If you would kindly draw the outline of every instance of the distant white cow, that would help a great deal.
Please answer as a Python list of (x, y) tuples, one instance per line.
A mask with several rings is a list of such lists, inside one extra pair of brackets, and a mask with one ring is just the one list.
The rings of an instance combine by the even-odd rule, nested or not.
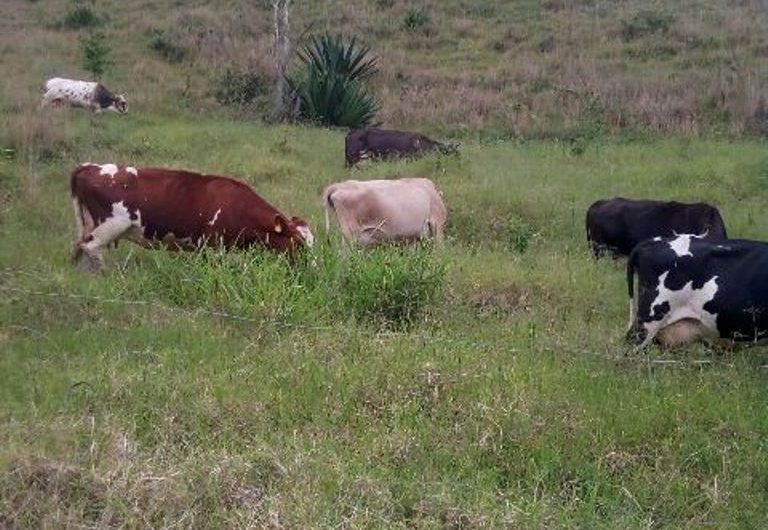
[(89, 109), (96, 113), (106, 110), (122, 113), (126, 113), (128, 109), (127, 101), (124, 95), (114, 95), (100, 83), (60, 78), (52, 78), (45, 82), (41, 108), (52, 104), (59, 105), (66, 105)]
[(432, 237), (438, 242), (443, 241), (447, 212), (440, 194), (431, 180), (424, 178), (405, 178), (397, 180), (346, 181), (333, 184), (327, 187), (323, 194), (323, 200), (326, 211), (326, 229), (330, 230), (330, 212), (335, 213), (344, 237), (349, 241), (355, 241), (365, 246), (388, 242), (410, 242)]

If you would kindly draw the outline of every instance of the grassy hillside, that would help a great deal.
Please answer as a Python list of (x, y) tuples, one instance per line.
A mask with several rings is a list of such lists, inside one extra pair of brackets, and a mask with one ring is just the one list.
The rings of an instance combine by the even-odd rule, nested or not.
[[(419, 2), (429, 21), (413, 31), (401, 28), (411, 6), (400, 1), (295, 5), (294, 30), (339, 28), (366, 36), (381, 53), (383, 72), (378, 82), (386, 122), (465, 136), (459, 156), (377, 164), (348, 173), (343, 167), (343, 131), (260, 123), (260, 102), (245, 108), (221, 107), (214, 95), (218, 74), (236, 66), (268, 76), (269, 17), (265, 2), (94, 2), (100, 30), (111, 36), (116, 67), (104, 78), (108, 86), (128, 92), (132, 110), (124, 116), (37, 110), (39, 81), (55, 73), (79, 76), (77, 38), (88, 31), (62, 28), (72, 2), (10, 0), (0, 23), (3, 74), (0, 85), (0, 528), (628, 528), (762, 528), (768, 516), (766, 346), (695, 345), (678, 351), (631, 353), (623, 340), (627, 314), (625, 274), (621, 262), (592, 261), (585, 244), (583, 216), (592, 200), (616, 195), (708, 201), (720, 208), (731, 236), (766, 239), (768, 162), (764, 140), (722, 134), (654, 136), (648, 128), (740, 133), (754, 116), (761, 89), (762, 11), (752, 3), (526, 2)], [(75, 234), (67, 179), (75, 165), (86, 160), (189, 168), (241, 178), (286, 213), (307, 218), (320, 242), (312, 254), (292, 264), (258, 250), (233, 254), (148, 252), (126, 242), (106, 251), (107, 271), (93, 276), (76, 272), (68, 261)], [(335, 233), (326, 235), (319, 193), (330, 181), (405, 176), (432, 177), (450, 207), (447, 245), (361, 252), (343, 247)], [(624, 40), (622, 23), (647, 8), (675, 16), (666, 31)], [(183, 61), (170, 63), (148, 48), (155, 28), (170, 32), (185, 51)], [(658, 45), (678, 50), (637, 60), (629, 51)], [(732, 90), (711, 109), (698, 105), (722, 87)], [(671, 119), (680, 104), (694, 116), (687, 127)], [(715, 41), (702, 47), (684, 44), (688, 34)], [(626, 125), (609, 120), (613, 108), (626, 109)], [(737, 70), (717, 66), (732, 55), (739, 61)], [(639, 129), (612, 138), (612, 125)]]
[[(381, 72), (374, 86), (383, 106), (378, 118), (388, 125), (432, 130), (456, 136), (491, 135), (507, 137), (574, 137), (630, 129), (671, 130), (684, 132), (763, 133), (767, 130), (765, 100), (768, 77), (768, 43), (764, 31), (768, 18), (763, 2), (722, 0), (678, 2), (571, 0), (470, 2), (463, 0), (368, 0), (357, 2), (331, 1), (294, 3), (291, 17), (295, 43), (304, 43), (308, 35), (332, 30), (362, 37), (380, 58)], [(112, 43), (115, 66), (105, 77), (108, 86), (127, 93), (136, 111), (226, 113), (257, 118), (270, 115), (272, 16), (270, 1), (246, 1), (140, 1), (96, 0), (92, 2), (7, 0), (0, 38), (6, 74), (0, 84), (5, 106), (24, 106), (35, 100), (41, 80), (52, 75), (84, 76), (79, 59), (78, 38), (92, 31), (104, 32)], [(233, 97), (229, 72), (247, 80), (256, 100), (244, 107), (222, 109), (219, 103)], [(79, 19), (71, 15), (78, 5), (87, 7), (96, 17), (96, 25), (71, 29)]]

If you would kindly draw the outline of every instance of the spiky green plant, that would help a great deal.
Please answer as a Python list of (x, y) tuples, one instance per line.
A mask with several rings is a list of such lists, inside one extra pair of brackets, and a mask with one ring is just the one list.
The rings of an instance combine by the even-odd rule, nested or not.
[(378, 72), (377, 58), (370, 56), (370, 48), (359, 43), (354, 36), (348, 40), (341, 35), (327, 35), (315, 36), (298, 53), (301, 65), (293, 76), (288, 77), (288, 82), (298, 101), (299, 117), (323, 125), (330, 125), (356, 127), (368, 125), (374, 120), (379, 104), (375, 97), (367, 89), (365, 82)]

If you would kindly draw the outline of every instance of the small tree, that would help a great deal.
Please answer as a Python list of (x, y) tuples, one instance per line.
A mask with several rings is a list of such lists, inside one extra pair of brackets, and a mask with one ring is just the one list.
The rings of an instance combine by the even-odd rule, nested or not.
[(102, 33), (96, 32), (87, 37), (81, 38), (80, 43), (81, 56), (82, 64), (85, 69), (93, 74), (96, 79), (100, 79), (107, 69), (111, 67), (113, 63), (110, 57), (111, 53), (111, 48), (107, 42), (106, 36)]

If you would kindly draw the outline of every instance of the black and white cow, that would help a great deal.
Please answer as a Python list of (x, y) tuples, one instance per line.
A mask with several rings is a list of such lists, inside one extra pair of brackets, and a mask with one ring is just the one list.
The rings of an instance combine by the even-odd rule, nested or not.
[(586, 215), (586, 225), (587, 239), (591, 246), (595, 257), (599, 257), (606, 252), (610, 252), (614, 257), (628, 256), (634, 247), (642, 241), (655, 237), (672, 237), (677, 234), (685, 234), (692, 233), (704, 235), (711, 239), (723, 239), (727, 237), (724, 223), (718, 210), (709, 204), (701, 203), (688, 204), (672, 201), (638, 200), (619, 198), (597, 201), (590, 206)]
[[(630, 300), (630, 322), (627, 338), (638, 344), (637, 350), (643, 348), (655, 338), (665, 346), (674, 346), (705, 337), (722, 338), (738, 341), (756, 341), (768, 336), (768, 243), (744, 240), (707, 240), (691, 234), (685, 234), (672, 238), (656, 238), (642, 242), (631, 253), (627, 266), (628, 293)], [(634, 276), (636, 272), (638, 279), (637, 298), (634, 293)]]
[(45, 82), (41, 104), (41, 108), (50, 105), (66, 105), (88, 109), (98, 113), (104, 110), (108, 110), (120, 113), (126, 113), (128, 109), (127, 101), (124, 95), (114, 95), (100, 83), (60, 78), (52, 78)]

